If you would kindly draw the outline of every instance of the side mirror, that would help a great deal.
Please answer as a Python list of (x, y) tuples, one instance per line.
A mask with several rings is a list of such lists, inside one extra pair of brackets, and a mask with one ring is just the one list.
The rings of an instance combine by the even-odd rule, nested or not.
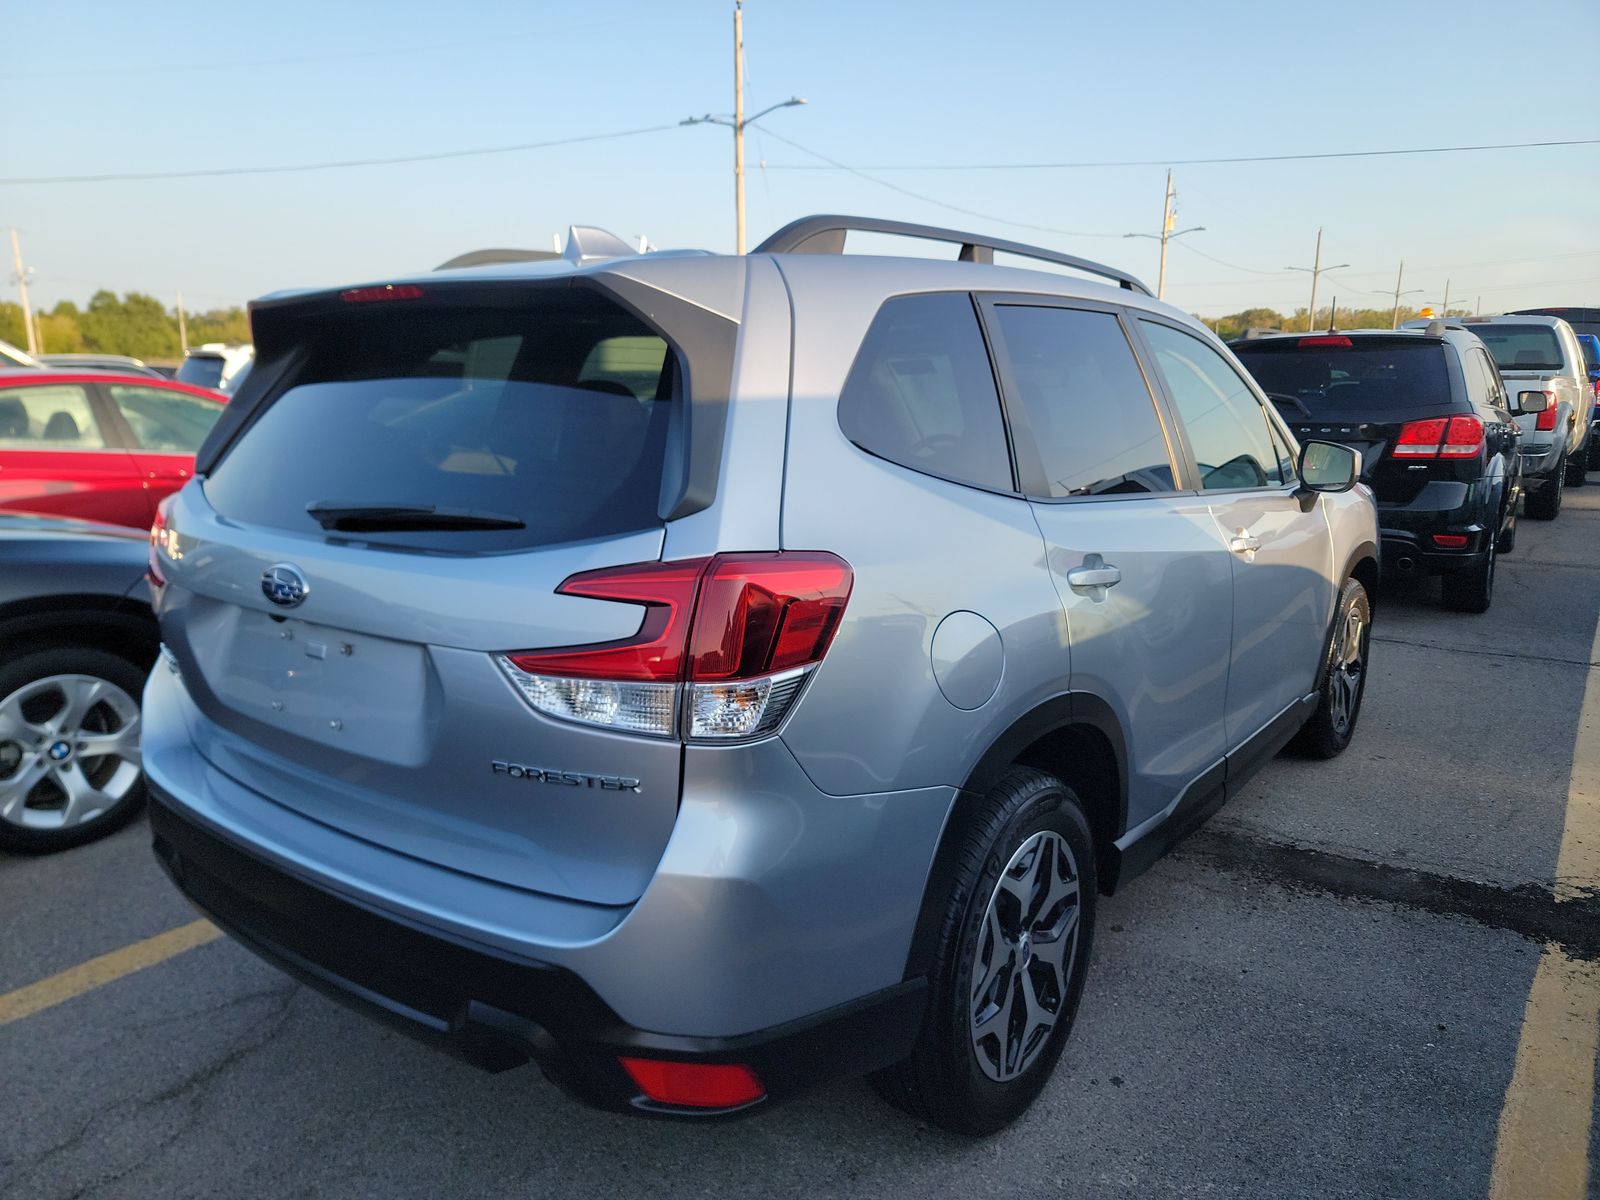
[(1302, 485), (1299, 493), (1303, 509), (1308, 511), (1318, 493), (1339, 493), (1351, 490), (1359, 479), (1362, 460), (1359, 452), (1343, 444), (1317, 440), (1307, 440), (1301, 447), (1298, 470)]
[(1552, 405), (1552, 398), (1549, 392), (1542, 391), (1523, 391), (1518, 393), (1517, 412), (1521, 415), (1529, 415), (1538, 413), (1548, 410)]

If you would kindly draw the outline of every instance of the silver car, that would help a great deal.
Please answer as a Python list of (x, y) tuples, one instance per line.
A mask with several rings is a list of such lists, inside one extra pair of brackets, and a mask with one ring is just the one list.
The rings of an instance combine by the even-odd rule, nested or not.
[[(1565, 487), (1583, 487), (1588, 471), (1600, 461), (1591, 462), (1591, 433), (1596, 399), (1581, 348), (1570, 325), (1560, 317), (1524, 314), (1504, 316), (1452, 318), (1446, 324), (1472, 332), (1487, 346), (1498, 367), (1514, 409), (1523, 393), (1543, 393), (1549, 405), (1540, 412), (1518, 418), (1523, 434), (1521, 452), (1526, 494), (1525, 511), (1535, 519), (1552, 520), (1560, 511)], [(1428, 321), (1409, 321), (1404, 328), (1426, 328)]]
[[(1088, 970), (1097, 903), (1210, 813), (1286, 743), (1326, 758), (1350, 743), (1361, 704), (1379, 559), (1374, 505), (1350, 448), (1295, 440), (1228, 351), (1202, 326), (1113, 268), (978, 235), (859, 218), (815, 217), (787, 226), (747, 256), (631, 252), (615, 239), (576, 229), (561, 261), (492, 265), (264, 299), (251, 310), (259, 362), (154, 529), (151, 569), (166, 650), (146, 689), (143, 745), (157, 855), (180, 889), (249, 947), (333, 995), (491, 1069), (533, 1060), (580, 1098), (616, 1110), (704, 1116), (762, 1108), (822, 1079), (872, 1072), (886, 1096), (934, 1123), (973, 1134), (1000, 1128), (1036, 1097), (1061, 1053)], [(959, 260), (844, 255), (855, 230), (952, 242)], [(994, 264), (996, 250), (1077, 275)]]

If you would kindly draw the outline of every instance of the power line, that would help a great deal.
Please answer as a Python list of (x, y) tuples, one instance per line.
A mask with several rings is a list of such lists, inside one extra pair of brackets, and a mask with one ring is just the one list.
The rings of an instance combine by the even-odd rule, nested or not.
[(1267, 276), (1284, 276), (1292, 273), (1286, 270), (1272, 271), (1243, 266), (1222, 259), (1200, 250), (1192, 245), (1185, 243), (1178, 243), (1179, 247), (1217, 264), (1246, 273)]
[[(829, 161), (831, 168), (855, 172), (863, 170), (884, 171), (984, 171), (1077, 169), (1235, 164), (1477, 152), (1522, 149), (1600, 145), (1600, 139), (1575, 139), (1570, 140), (1325, 152), (1197, 158), (1176, 158), (1133, 160), (1097, 160), (1054, 162), (914, 164), (869, 164), (864, 167), (853, 167)], [(810, 164), (776, 164), (768, 164), (773, 170), (813, 170), (830, 169)]]
[(873, 176), (858, 168), (846, 165), (767, 128), (764, 134), (825, 162), (831, 168), (842, 170), (866, 181), (936, 207), (1004, 225), (1067, 236), (1094, 238), (1121, 238), (1123, 234), (1063, 229), (1044, 225), (1016, 221), (948, 203)]
[(677, 122), (606, 133), (586, 135), (543, 141), (421, 154), (283, 165), (194, 169), (178, 171), (0, 178), (0, 186), (20, 186), (46, 184), (73, 184), (181, 179), (190, 178), (291, 173), (360, 167), (393, 165), (505, 154), (636, 136), (676, 129)]

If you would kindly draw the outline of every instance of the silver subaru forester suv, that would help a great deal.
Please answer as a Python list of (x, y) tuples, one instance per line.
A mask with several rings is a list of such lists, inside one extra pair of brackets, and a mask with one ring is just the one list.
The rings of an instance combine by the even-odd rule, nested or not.
[[(143, 745), (157, 857), (193, 903), (246, 945), (317, 988), (493, 1070), (533, 1059), (573, 1094), (609, 1109), (703, 1116), (758, 1110), (822, 1079), (869, 1072), (889, 1098), (942, 1127), (976, 1134), (1001, 1128), (1038, 1095), (1063, 1049), (1088, 969), (1097, 902), (1219, 806), (1286, 743), (1326, 758), (1349, 744), (1362, 701), (1379, 556), (1374, 506), (1350, 448), (1295, 440), (1229, 353), (1206, 329), (1113, 268), (972, 234), (859, 218), (813, 217), (788, 225), (749, 255), (638, 254), (594, 231), (575, 230), (563, 260), (478, 267), (350, 288), (274, 295), (251, 308), (258, 364), (152, 531), (151, 576), (165, 647), (146, 692)], [(950, 242), (952, 261), (843, 254), (855, 231)]]

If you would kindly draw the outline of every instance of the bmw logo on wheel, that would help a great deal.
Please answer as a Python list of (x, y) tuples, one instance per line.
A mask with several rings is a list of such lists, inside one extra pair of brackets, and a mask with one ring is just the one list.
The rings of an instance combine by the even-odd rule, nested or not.
[(309, 584), (302, 572), (290, 563), (278, 563), (263, 572), (261, 579), (261, 589), (266, 598), (278, 607), (291, 608), (299, 606), (309, 593)]

